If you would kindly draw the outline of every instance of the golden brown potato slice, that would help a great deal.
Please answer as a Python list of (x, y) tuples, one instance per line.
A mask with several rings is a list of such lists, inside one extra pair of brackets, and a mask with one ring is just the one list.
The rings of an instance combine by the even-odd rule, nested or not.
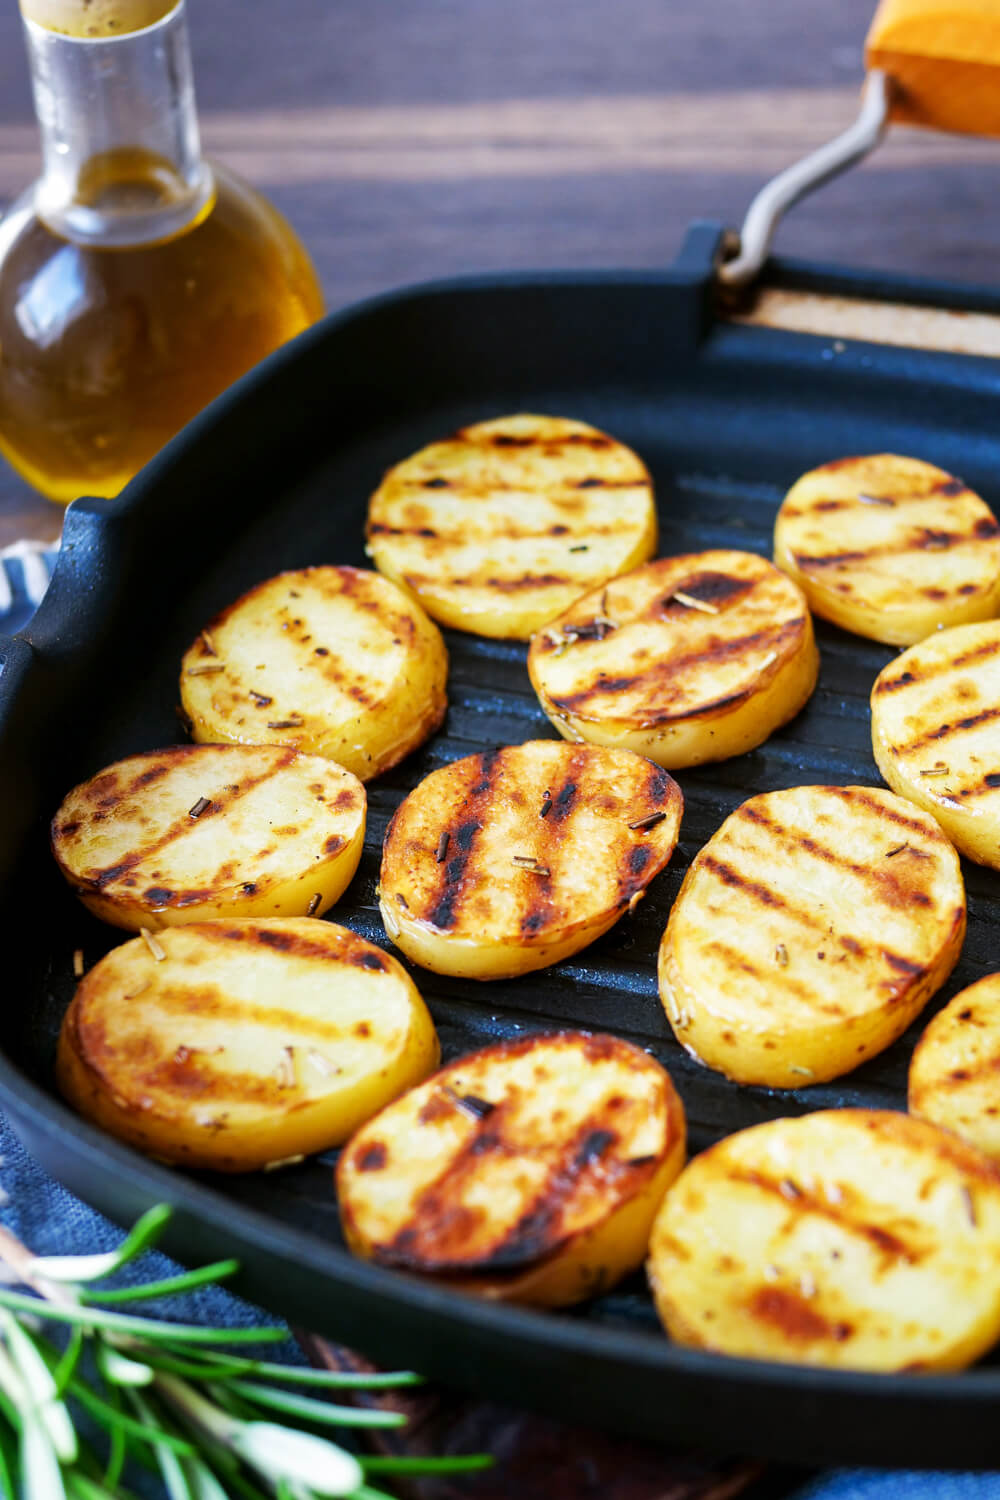
[(932, 1019), (913, 1052), (909, 1074), (909, 1110), (913, 1114), (959, 1134), (1000, 1163), (1000, 974), (991, 974), (960, 992)]
[(641, 897), (652, 878), (667, 864), (676, 843), (682, 811), (682, 793), (667, 772), (630, 752), (548, 740), (492, 750), (464, 758), (432, 773), (401, 803), (386, 833), (380, 877), (380, 909), (388, 934), (407, 957), (440, 973), (478, 979), (509, 977), (556, 963), (602, 936)]
[(629, 748), (671, 769), (734, 756), (757, 746), (802, 708), (815, 686), (819, 663), (809, 612), (800, 590), (766, 560), (739, 551), (711, 551), (656, 560), (584, 596), (533, 637), (528, 660), (529, 674), (544, 711), (564, 738)]
[(194, 745), (144, 752), (114, 764), (69, 792), (52, 823), (52, 850), (62, 873), (86, 905), (98, 918), (133, 931), (228, 916), (314, 916), (326, 911), (347, 887), (360, 861), (366, 822), (366, 795), (359, 779), (328, 760), (279, 746)]
[(992, 621), (945, 630), (901, 654), (878, 676), (871, 695), (873, 752), (880, 771), (892, 789), (933, 815), (960, 851), (981, 864), (1000, 867), (1000, 621)]
[(568, 1304), (604, 1291), (642, 1262), (656, 1208), (686, 1157), (683, 1108), (664, 1069), (642, 1050), (611, 1036), (569, 1032), (530, 1037), (493, 1046), (449, 1065), (371, 1120), (352, 1140), (338, 1163), (337, 1182), (342, 1222), (349, 1247), (361, 1257), (433, 1276), (491, 1298), (553, 1306)]
[(172, 1163), (236, 1172), (277, 1164), (342, 1143), (366, 1119), (433, 1069), (439, 1055), (434, 1025), (415, 986), (394, 958), (348, 930), (313, 918), (203, 922), (136, 938), (113, 950), (83, 977), (65, 1017), (59, 1041), (57, 1075), (62, 1092), (81, 1113), (136, 1148)]
[(732, 1135), (694, 1160), (669, 1191), (653, 1227), (648, 1268), (657, 1308), (670, 1336), (682, 1343), (740, 1356), (874, 1371), (963, 1369), (1000, 1337), (1000, 1172), (983, 1154), (948, 1133), (899, 1113), (848, 1109), (773, 1121)]
[(646, 560), (656, 551), (657, 525), (650, 475), (634, 451), (585, 423), (554, 417), (520, 414), (473, 425), (425, 448), (389, 470), (369, 504), (368, 547), (378, 569), (417, 597), (432, 617), (452, 627), (494, 637), (526, 639), (588, 589)]
[(961, 481), (925, 461), (888, 454), (838, 459), (807, 473), (789, 491), (779, 511), (774, 534), (774, 561), (801, 586), (813, 612), (849, 630), (889, 644), (908, 645), (945, 626), (990, 618), (1000, 609), (1000, 527), (988, 505)]
[(202, 742), (282, 743), (332, 759), (366, 781), (399, 762), (440, 726), (446, 710), (447, 654), (439, 631), (422, 610), (386, 579), (364, 569), (326, 566), (286, 572), (259, 584), (218, 615), (196, 639), (182, 661), (181, 700), (195, 739)]
[(966, 918), (964, 889), (956, 853), (932, 819), (881, 788), (810, 786), (753, 796), (733, 813), (692, 862), (673, 907), (659, 953), (660, 996), (676, 1037), (693, 1056), (738, 1082), (793, 1089), (839, 1076), (885, 1048), (902, 1033), (949, 974), (962, 947)]

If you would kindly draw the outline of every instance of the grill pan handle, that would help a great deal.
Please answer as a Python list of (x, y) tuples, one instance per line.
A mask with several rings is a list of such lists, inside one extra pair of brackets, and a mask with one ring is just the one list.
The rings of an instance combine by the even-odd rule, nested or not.
[(864, 45), (867, 74), (858, 118), (845, 132), (780, 173), (762, 188), (749, 207), (739, 236), (731, 236), (728, 255), (716, 270), (723, 290), (735, 294), (748, 286), (762, 270), (782, 215), (796, 202), (866, 156), (879, 143), (890, 121), (954, 132), (1000, 136), (1000, 0), (881, 0)]
[(752, 200), (739, 235), (731, 237), (729, 258), (720, 261), (717, 273), (724, 290), (741, 291), (756, 278), (766, 261), (774, 235), (785, 212), (797, 202), (868, 155), (880, 141), (888, 124), (892, 88), (886, 73), (876, 70), (868, 75), (863, 91), (860, 111), (856, 120), (847, 130), (786, 169), (768, 182)]

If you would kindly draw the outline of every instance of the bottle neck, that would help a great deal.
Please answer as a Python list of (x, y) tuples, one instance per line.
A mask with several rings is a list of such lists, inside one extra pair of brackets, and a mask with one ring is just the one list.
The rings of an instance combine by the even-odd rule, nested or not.
[(128, 34), (94, 38), (63, 35), (24, 17), (36, 112), (42, 137), (43, 171), (35, 190), (35, 211), (54, 232), (72, 241), (107, 248), (123, 248), (169, 240), (206, 216), (215, 198), (212, 172), (201, 156), (184, 6), (183, 0), (157, 23)]

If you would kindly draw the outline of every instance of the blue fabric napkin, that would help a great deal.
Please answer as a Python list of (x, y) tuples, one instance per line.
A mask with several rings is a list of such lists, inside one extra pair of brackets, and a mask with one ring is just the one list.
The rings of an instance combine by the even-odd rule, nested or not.
[(790, 1500), (1000, 1500), (1000, 1475), (925, 1471), (888, 1472), (875, 1470), (837, 1470), (826, 1474), (796, 1491)]
[(0, 634), (13, 635), (26, 624), (43, 597), (57, 554), (57, 548), (33, 542), (19, 542), (0, 551)]
[[(113, 1248), (122, 1237), (118, 1229), (45, 1175), (30, 1158), (7, 1123), (0, 1114), (0, 1220), (37, 1254), (89, 1253)], [(834, 1470), (824, 1474), (797, 1490), (788, 1500), (1000, 1500), (1000, 1474), (959, 1474), (919, 1471)], [(13, 634), (25, 625), (39, 602), (56, 556), (55, 550), (20, 546), (0, 554), (0, 633)], [(274, 1318), (216, 1287), (208, 1287), (174, 1300), (170, 1306), (187, 1321), (244, 1326), (274, 1323)], [(169, 1276), (179, 1269), (163, 1256), (155, 1255), (144, 1262), (144, 1276)], [(268, 1359), (299, 1357), (293, 1344), (268, 1350)]]
[[(6, 1119), (0, 1113), (0, 1221), (30, 1249), (38, 1255), (88, 1254), (110, 1251), (120, 1243), (123, 1231), (79, 1200), (43, 1172), (26, 1151)], [(238, 1327), (279, 1326), (281, 1321), (216, 1286), (208, 1286), (164, 1301), (156, 1300), (136, 1306), (137, 1314), (151, 1317), (168, 1308), (172, 1318), (186, 1322)], [(138, 1264), (124, 1268), (117, 1276), (116, 1285), (176, 1276), (181, 1268), (159, 1252), (151, 1251)], [(270, 1361), (304, 1361), (291, 1339), (287, 1344), (268, 1345), (262, 1356)]]

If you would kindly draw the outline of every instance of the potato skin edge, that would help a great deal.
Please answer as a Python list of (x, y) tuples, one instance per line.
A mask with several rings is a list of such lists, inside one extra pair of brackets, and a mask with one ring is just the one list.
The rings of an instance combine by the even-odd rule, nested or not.
[[(435, 1284), (493, 1300), (540, 1307), (566, 1307), (610, 1289), (621, 1279), (642, 1265), (648, 1246), (650, 1230), (669, 1187), (681, 1172), (687, 1159), (686, 1120), (683, 1104), (666, 1069), (659, 1065), (663, 1074), (666, 1115), (664, 1152), (653, 1173), (637, 1192), (616, 1207), (611, 1207), (601, 1220), (576, 1234), (534, 1264), (505, 1275), (478, 1274), (473, 1268), (458, 1275), (414, 1266), (406, 1268)], [(358, 1257), (379, 1264), (379, 1251), (361, 1231), (351, 1210), (350, 1195), (342, 1191), (347, 1164), (346, 1152), (335, 1169), (341, 1225), (348, 1248)], [(455, 1064), (448, 1064), (440, 1072), (446, 1076)], [(627, 1048), (635, 1044), (619, 1042)], [(468, 1057), (455, 1062), (468, 1063)]]
[[(533, 681), (534, 688), (547, 718), (560, 735), (570, 742), (584, 741), (598, 745), (632, 750), (670, 771), (728, 759), (759, 747), (776, 731), (799, 714), (815, 690), (820, 668), (820, 659), (809, 618), (806, 637), (795, 657), (779, 668), (775, 666), (770, 682), (731, 712), (722, 714), (700, 714), (680, 723), (645, 727), (631, 724), (626, 720), (593, 719), (557, 710), (542, 689)], [(791, 686), (795, 688), (793, 696), (787, 697)]]
[[(673, 905), (659, 948), (657, 964), (658, 994), (675, 1038), (694, 1059), (738, 1084), (797, 1090), (843, 1076), (886, 1049), (899, 1038), (945, 982), (960, 958), (967, 927), (967, 900), (956, 853), (947, 845), (945, 851), (954, 866), (961, 895), (961, 907), (953, 909), (950, 930), (935, 961), (902, 985), (877, 1009), (829, 1026), (827, 1035), (812, 1027), (787, 1062), (783, 1055), (795, 1033), (779, 1030), (755, 1031), (733, 1018), (708, 1015), (699, 1000), (691, 1001), (673, 955), (673, 936), (683, 911), (683, 898), (700, 871), (706, 851), (711, 850), (715, 834), (690, 864)], [(738, 1045), (722, 1042), (722, 1030), (736, 1037)], [(767, 1042), (779, 1041), (779, 1047), (767, 1048)], [(677, 1025), (676, 1016), (684, 1016), (684, 1026)]]
[[(439, 628), (411, 592), (377, 571), (344, 566), (322, 565), (310, 568), (285, 570), (252, 586), (213, 617), (182, 657), (179, 693), (191, 738), (196, 743), (275, 743), (333, 760), (364, 783), (397, 765), (439, 728), (447, 711), (448, 652)], [(365, 713), (369, 731), (365, 745), (359, 749), (345, 743), (346, 728), (343, 723), (331, 725), (332, 737), (327, 741), (289, 729), (243, 733), (231, 726), (227, 716), (203, 712), (197, 701), (198, 688), (188, 679), (189, 664), (197, 664), (199, 644), (207, 631), (210, 636), (224, 629), (232, 616), (255, 601), (267, 589), (284, 581), (327, 571), (376, 578), (383, 589), (394, 590), (413, 611), (413, 640), (411, 670), (418, 667), (426, 682), (426, 698), (417, 714), (406, 719), (406, 733), (387, 742), (383, 728), (393, 706), (391, 697)], [(377, 750), (369, 755), (373, 743)]]
[[(409, 802), (423, 792), (429, 782), (451, 768), (447, 767), (431, 773), (410, 792), (391, 817), (383, 841), (378, 894), (380, 915), (390, 940), (407, 958), (434, 973), (483, 982), (510, 978), (549, 967), (586, 948), (606, 933), (644, 897), (651, 883), (668, 866), (676, 848), (684, 812), (683, 792), (673, 778), (667, 778), (668, 790), (663, 793), (663, 828), (671, 832), (669, 850), (659, 852), (633, 881), (629, 896), (590, 914), (531, 932), (508, 930), (501, 937), (457, 934), (439, 927), (396, 900), (404, 859), (396, 844)], [(500, 747), (500, 753), (528, 751), (537, 743), (530, 741), (522, 745)], [(655, 763), (636, 757), (635, 764), (644, 760), (650, 769)], [(458, 766), (474, 757), (463, 757)]]
[[(338, 1103), (336, 1128), (329, 1126), (329, 1099), (325, 1096), (302, 1105), (294, 1102), (279, 1114), (270, 1109), (260, 1120), (231, 1127), (202, 1126), (185, 1118), (151, 1113), (121, 1096), (84, 1053), (79, 1037), (78, 1018), (87, 979), (80, 982), (63, 1020), (58, 1040), (55, 1071), (57, 1086), (64, 1097), (81, 1115), (142, 1153), (173, 1165), (232, 1173), (252, 1172), (289, 1156), (308, 1155), (341, 1145), (377, 1112), (428, 1076), (440, 1062), (440, 1042), (423, 996), (392, 955), (383, 955), (403, 982), (410, 997), (410, 1025), (404, 1042), (389, 1066), (396, 1079), (388, 1096), (383, 1083), (386, 1069), (364, 1076), (352, 1087), (349, 1099)], [(281, 1134), (282, 1148), (275, 1150), (274, 1133)]]
[[(673, 1298), (669, 1277), (661, 1274), (656, 1249), (661, 1229), (671, 1210), (669, 1190), (653, 1227), (647, 1273), (658, 1315), (669, 1337), (687, 1347), (707, 1350), (725, 1357), (752, 1357), (772, 1362), (796, 1363), (809, 1368), (835, 1368), (883, 1373), (947, 1373), (964, 1369), (992, 1348), (1000, 1335), (1000, 1295), (996, 1296), (993, 1314), (938, 1357), (929, 1356), (913, 1367), (892, 1362), (881, 1364), (846, 1360), (796, 1359), (788, 1349), (779, 1354), (757, 1349), (751, 1354), (730, 1350), (693, 1321)], [(866, 1120), (877, 1134), (891, 1139), (896, 1136), (912, 1147), (914, 1131), (926, 1132), (926, 1143), (939, 1155), (972, 1178), (1000, 1188), (1000, 1167), (971, 1143), (938, 1126), (894, 1110), (871, 1110), (855, 1107), (816, 1113), (840, 1117), (846, 1122)], [(723, 1138), (692, 1161), (691, 1168), (706, 1160), (723, 1159), (731, 1136)], [(772, 1120), (735, 1133), (739, 1137), (794, 1121)]]

